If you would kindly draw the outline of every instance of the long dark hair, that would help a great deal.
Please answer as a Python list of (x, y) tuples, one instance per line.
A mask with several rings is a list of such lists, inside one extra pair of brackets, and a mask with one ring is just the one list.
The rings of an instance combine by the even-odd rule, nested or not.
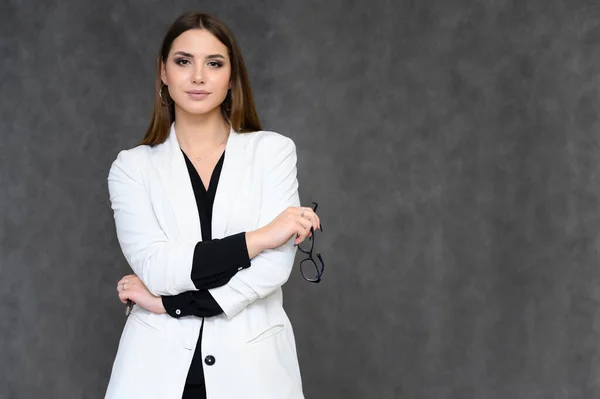
[(168, 94), (168, 90), (162, 90), (161, 70), (162, 66), (167, 60), (173, 41), (184, 32), (191, 29), (204, 29), (210, 32), (227, 47), (231, 63), (231, 88), (221, 106), (221, 112), (223, 116), (230, 124), (234, 131), (242, 133), (262, 130), (261, 125), (255, 107), (247, 71), (240, 49), (232, 32), (224, 23), (213, 16), (203, 13), (188, 12), (177, 18), (170, 26), (163, 40), (156, 62), (155, 95), (153, 113), (148, 129), (141, 144), (153, 146), (165, 142), (168, 137), (171, 124), (175, 119), (175, 110), (173, 101)]

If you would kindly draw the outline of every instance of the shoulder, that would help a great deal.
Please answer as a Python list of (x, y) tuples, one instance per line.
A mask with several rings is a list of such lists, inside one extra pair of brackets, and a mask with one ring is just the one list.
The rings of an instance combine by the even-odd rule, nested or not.
[(140, 145), (130, 149), (122, 150), (118, 153), (116, 158), (113, 162), (110, 169), (109, 176), (117, 172), (122, 172), (131, 175), (138, 174), (149, 162), (151, 155), (156, 149), (146, 145)]
[(254, 153), (263, 156), (275, 155), (282, 152), (287, 153), (291, 152), (295, 154), (296, 148), (294, 141), (290, 138), (274, 131), (263, 131), (265, 130), (248, 133), (244, 133), (243, 135), (248, 142), (247, 145)]

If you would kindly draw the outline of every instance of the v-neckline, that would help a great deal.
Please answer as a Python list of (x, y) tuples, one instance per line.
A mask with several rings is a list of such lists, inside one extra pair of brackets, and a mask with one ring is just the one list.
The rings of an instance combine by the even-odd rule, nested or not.
[(212, 188), (214, 192), (214, 185), (216, 185), (218, 180), (215, 179), (215, 172), (222, 170), (222, 165), (224, 161), (225, 151), (222, 154), (219, 160), (215, 165), (209, 179), (208, 185), (207, 187), (199, 174), (197, 170), (189, 158), (182, 149), (181, 151), (184, 156), (188, 169), (191, 169), (200, 182), (200, 186), (202, 189), (204, 194), (210, 193)]

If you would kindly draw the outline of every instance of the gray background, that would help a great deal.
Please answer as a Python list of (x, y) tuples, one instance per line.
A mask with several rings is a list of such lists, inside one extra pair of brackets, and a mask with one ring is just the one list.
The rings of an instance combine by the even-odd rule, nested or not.
[(324, 230), (316, 239), (328, 265), (321, 285), (305, 284), (297, 269), (284, 289), (286, 307), (294, 325), (307, 398), (600, 398), (600, 189), (599, 162), (600, 7), (583, 0), (272, 1), (67, 1), (2, 1), (0, 17), (0, 398), (101, 398), (104, 392), (124, 321), (123, 310), (115, 295), (115, 282), (129, 270), (117, 245), (106, 185), (107, 171), (119, 150), (132, 147), (142, 138), (150, 117), (155, 57), (167, 25), (186, 9), (213, 12), (230, 25), (241, 43), (264, 127), (294, 138), (298, 151), (302, 202), (319, 201)]

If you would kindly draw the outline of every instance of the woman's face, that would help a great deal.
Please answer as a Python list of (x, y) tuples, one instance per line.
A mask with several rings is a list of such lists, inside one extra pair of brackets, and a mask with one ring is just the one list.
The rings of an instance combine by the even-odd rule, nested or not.
[(168, 57), (161, 69), (161, 78), (163, 83), (168, 86), (169, 94), (174, 101), (176, 107), (185, 112), (196, 115), (207, 114), (218, 109), (225, 98), (230, 87), (231, 66), (227, 47), (208, 31), (203, 29), (192, 29), (183, 33), (173, 41)]

